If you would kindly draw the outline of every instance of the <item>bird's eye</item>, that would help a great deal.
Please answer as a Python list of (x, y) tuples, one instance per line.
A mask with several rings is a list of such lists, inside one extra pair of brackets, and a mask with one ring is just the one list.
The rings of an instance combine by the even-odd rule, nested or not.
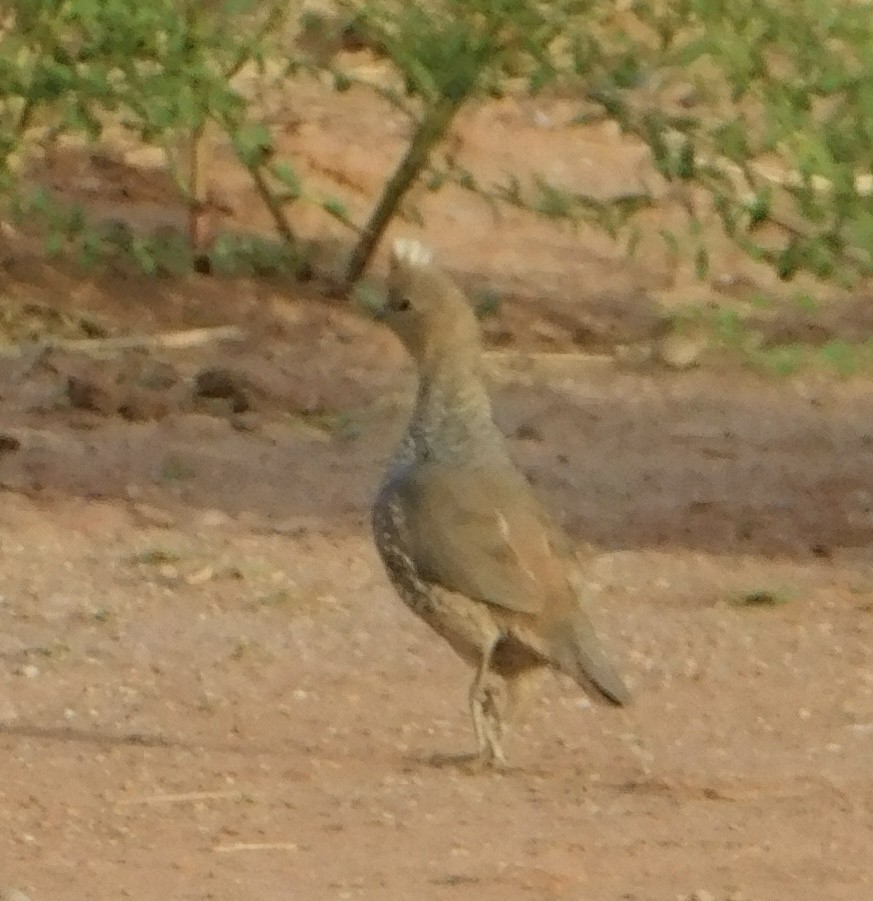
[(400, 311), (406, 311), (410, 309), (411, 303), (409, 299), (404, 297), (397, 300), (394, 306), (395, 310)]

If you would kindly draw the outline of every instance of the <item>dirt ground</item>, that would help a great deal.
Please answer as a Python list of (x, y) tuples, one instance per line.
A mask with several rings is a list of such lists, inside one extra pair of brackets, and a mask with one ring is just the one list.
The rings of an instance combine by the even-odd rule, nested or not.
[[(604, 236), (559, 229), (520, 213), (493, 214), (473, 197), (448, 192), (420, 198), (428, 227), (394, 229), (423, 236), (470, 289), (492, 284), (504, 302), (485, 326), (493, 360), (495, 409), (517, 459), (576, 542), (593, 618), (636, 693), (634, 705), (620, 712), (591, 706), (574, 686), (555, 677), (521, 719), (509, 745), (510, 771), (480, 774), (433, 766), (430, 755), (471, 748), (465, 666), (397, 601), (380, 568), (368, 531), (368, 508), (409, 406), (413, 375), (396, 341), (339, 301), (321, 300), (313, 287), (202, 276), (151, 280), (114, 270), (91, 276), (39, 261), (24, 242), (3, 247), (4, 296), (26, 319), (53, 310), (64, 329), (84, 313), (108, 335), (230, 324), (245, 326), (246, 340), (181, 351), (155, 349), (99, 358), (60, 350), (0, 358), (0, 886), (19, 886), (34, 901), (70, 899), (566, 899), (649, 901), (862, 901), (873, 896), (873, 400), (869, 378), (838, 379), (819, 373), (772, 379), (719, 359), (679, 372), (623, 352), (658, 338), (658, 307), (765, 277), (725, 250), (710, 286), (697, 286), (650, 247), (628, 264)], [(504, 102), (470, 112), (461, 123), (460, 151), (496, 174), (532, 160), (606, 192), (639, 177), (641, 153), (606, 128), (563, 130), (566, 105)], [(362, 210), (403, 141), (384, 143), (386, 113), (357, 91), (336, 98), (314, 88), (289, 98), (287, 147), (317, 175), (338, 175)], [(153, 172), (133, 164), (71, 154), (46, 162), (41, 178), (96, 210), (148, 229), (179, 217)], [(210, 173), (236, 223), (268, 228), (251, 190), (220, 149)], [(323, 237), (314, 214), (301, 227)]]

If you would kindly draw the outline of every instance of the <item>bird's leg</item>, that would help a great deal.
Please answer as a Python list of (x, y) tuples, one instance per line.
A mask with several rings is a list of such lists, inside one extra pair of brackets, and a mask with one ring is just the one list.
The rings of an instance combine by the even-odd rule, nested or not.
[(501, 766), (507, 765), (501, 742), (503, 727), (502, 720), (494, 696), (494, 688), (486, 685), (491, 657), (499, 639), (499, 635), (484, 649), (470, 691), (470, 703), (472, 718), (477, 739), (479, 760), (485, 764)]
[(534, 666), (505, 677), (497, 684), (493, 681), (482, 687), (483, 703), (483, 712), (485, 716), (486, 734), (491, 735), (499, 750), (507, 734), (509, 725), (514, 719), (519, 710), (528, 705), (533, 691), (539, 687), (548, 670), (546, 665)]
[(510, 712), (506, 692), (492, 682), (491, 684), (484, 686), (482, 690), (483, 698), (483, 711), (489, 728), (502, 740), (506, 733), (506, 714)]

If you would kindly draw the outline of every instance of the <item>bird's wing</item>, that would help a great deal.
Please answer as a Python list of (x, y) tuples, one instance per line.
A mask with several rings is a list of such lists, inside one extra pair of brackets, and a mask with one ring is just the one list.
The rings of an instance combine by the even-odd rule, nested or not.
[(438, 463), (425, 463), (411, 469), (396, 490), (403, 509), (409, 549), (421, 577), (446, 588), (515, 612), (540, 613), (551, 598), (565, 597), (569, 589), (565, 560), (558, 548), (561, 536), (550, 523), (522, 475), (509, 468), (460, 468)]

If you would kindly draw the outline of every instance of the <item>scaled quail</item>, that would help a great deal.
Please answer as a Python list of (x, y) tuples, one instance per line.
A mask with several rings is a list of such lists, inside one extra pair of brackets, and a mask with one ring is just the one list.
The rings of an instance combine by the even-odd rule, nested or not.
[[(520, 688), (548, 665), (562, 671), (595, 696), (621, 706), (629, 701), (629, 691), (605, 654), (573, 586), (571, 553), (565, 537), (534, 496), (527, 481), (513, 464), (495, 422), (483, 380), (479, 327), (469, 303), (450, 278), (434, 263), (429, 250), (413, 240), (397, 240), (392, 249), (387, 301), (379, 315), (397, 334), (417, 364), (419, 383), (415, 409), (405, 436), (385, 476), (373, 510), (373, 528), (378, 549), (392, 583), (404, 601), (476, 669), (469, 696), (480, 762), (499, 766), (506, 762), (502, 744), (506, 720)], [(494, 675), (504, 679), (507, 697), (501, 702)]]

